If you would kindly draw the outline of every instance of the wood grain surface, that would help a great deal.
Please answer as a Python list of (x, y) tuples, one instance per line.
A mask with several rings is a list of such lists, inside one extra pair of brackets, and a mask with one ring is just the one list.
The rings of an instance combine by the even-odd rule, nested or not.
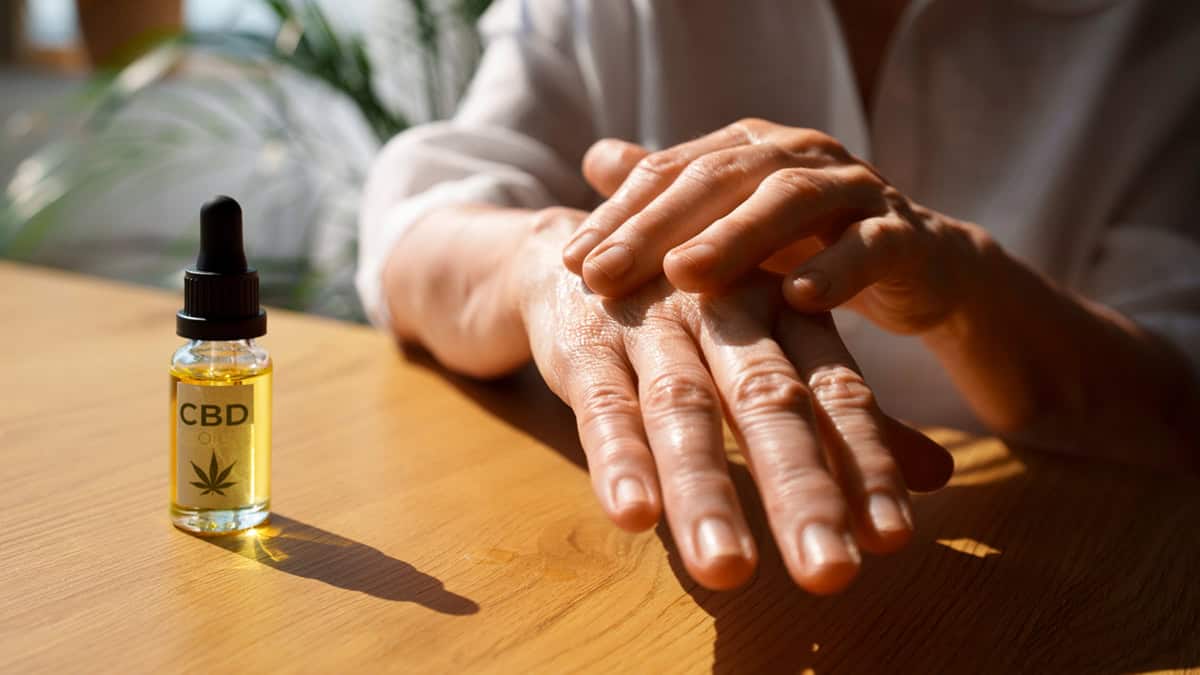
[[(753, 584), (734, 593), (699, 589), (683, 572), (665, 529), (634, 536), (611, 527), (594, 502), (569, 412), (529, 373), (487, 385), (450, 376), (419, 356), (404, 356), (388, 340), (366, 328), (272, 310), (267, 344), (276, 359), (273, 521), (251, 535), (205, 540), (178, 532), (167, 523), (167, 362), (176, 345), (172, 318), (181, 301), (172, 294), (0, 263), (0, 467), (0, 672), (703, 672), (928, 673), (965, 672), (1136, 672), (1200, 667), (1200, 480), (1038, 455), (946, 431), (935, 434), (955, 452), (958, 470), (951, 487), (915, 501), (919, 535), (905, 553), (870, 561), (846, 594), (818, 600), (791, 586), (770, 544)], [(735, 456), (733, 469), (760, 538), (768, 536), (746, 472)]]

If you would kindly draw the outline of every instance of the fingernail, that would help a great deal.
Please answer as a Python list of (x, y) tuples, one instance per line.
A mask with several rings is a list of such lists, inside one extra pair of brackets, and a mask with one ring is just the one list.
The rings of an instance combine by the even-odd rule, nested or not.
[(828, 290), (830, 286), (830, 282), (827, 275), (821, 271), (817, 270), (810, 270), (797, 276), (791, 281), (792, 289), (798, 296), (806, 298), (817, 299), (823, 296)]
[(841, 534), (833, 528), (823, 523), (812, 523), (805, 528), (801, 536), (801, 542), (806, 568), (811, 573), (823, 567), (850, 563), (857, 565), (861, 559), (857, 547), (849, 536)]
[(681, 259), (685, 266), (695, 273), (703, 275), (712, 270), (716, 265), (718, 258), (718, 252), (712, 244), (702, 243), (672, 251), (670, 256)]
[(639, 480), (631, 477), (623, 477), (616, 482), (614, 490), (614, 503), (619, 510), (623, 511), (641, 507), (649, 504), (649, 495)]
[(633, 266), (634, 259), (631, 251), (625, 245), (614, 245), (589, 260), (588, 265), (594, 268), (611, 280), (616, 280)]
[(744, 556), (744, 551), (732, 527), (726, 520), (716, 517), (709, 517), (702, 520), (697, 528), (697, 545), (699, 557), (703, 560), (710, 561), (726, 557)]
[(580, 231), (568, 244), (564, 250), (563, 257), (566, 259), (573, 259), (581, 262), (594, 247), (602, 241), (603, 237), (600, 233), (593, 230)]
[(900, 532), (912, 529), (912, 524), (908, 521), (897, 500), (887, 495), (875, 493), (868, 498), (868, 510), (873, 527), (880, 534)]
[(844, 543), (847, 551), (854, 565), (860, 565), (862, 561), (861, 554), (853, 536), (849, 533), (845, 533), (843, 536)]

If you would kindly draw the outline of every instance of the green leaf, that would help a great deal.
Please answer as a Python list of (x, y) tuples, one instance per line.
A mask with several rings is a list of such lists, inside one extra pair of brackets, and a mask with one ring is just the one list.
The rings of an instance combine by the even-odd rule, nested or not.
[(218, 474), (219, 466), (213, 450), (210, 457), (210, 470), (208, 475), (193, 462), (190, 462), (194, 470), (200, 478), (200, 482), (190, 482), (192, 486), (203, 489), (202, 496), (211, 492), (224, 496), (223, 489), (231, 487), (238, 484), (234, 481), (225, 481), (236, 463), (236, 460)]
[(190, 462), (191, 465), (201, 481), (203, 481), (206, 485), (209, 481), (209, 478), (200, 467), (197, 466), (194, 462)]
[(235, 460), (215, 478), (214, 483), (221, 483), (225, 481), (232, 469), (236, 463), (236, 460)]
[(281, 21), (286, 20), (292, 16), (292, 11), (288, 3), (281, 0), (266, 0), (265, 3), (276, 15)]

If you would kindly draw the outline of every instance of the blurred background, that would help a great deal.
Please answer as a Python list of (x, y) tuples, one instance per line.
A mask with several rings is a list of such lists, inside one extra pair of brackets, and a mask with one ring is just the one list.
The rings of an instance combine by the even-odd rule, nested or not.
[(265, 303), (347, 319), (363, 319), (353, 286), (359, 196), (371, 158), (384, 141), (410, 125), (450, 116), (481, 55), (476, 21), (492, 0), (0, 0), (0, 258), (53, 266), (145, 284), (174, 288), (182, 284), (181, 270), (193, 261), (197, 244), (199, 206), (215, 193), (230, 194), (244, 205), (248, 253), (261, 275)]

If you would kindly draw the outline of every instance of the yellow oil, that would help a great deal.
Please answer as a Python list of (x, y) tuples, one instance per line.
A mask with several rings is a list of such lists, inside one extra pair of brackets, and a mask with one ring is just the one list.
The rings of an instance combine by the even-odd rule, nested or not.
[[(272, 381), (272, 368), (269, 363), (264, 367), (242, 370), (225, 368), (213, 370), (210, 365), (201, 364), (191, 367), (175, 365), (170, 370), (170, 406), (169, 415), (170, 457), (169, 474), (171, 519), (175, 526), (195, 534), (221, 535), (248, 529), (265, 522), (269, 516), (270, 492)], [(202, 508), (178, 503), (178, 492), (176, 479), (177, 447), (176, 429), (177, 385), (180, 381), (186, 384), (216, 387), (253, 386), (254, 423), (251, 434), (250, 463), (250, 497), (245, 503), (226, 508)]]

